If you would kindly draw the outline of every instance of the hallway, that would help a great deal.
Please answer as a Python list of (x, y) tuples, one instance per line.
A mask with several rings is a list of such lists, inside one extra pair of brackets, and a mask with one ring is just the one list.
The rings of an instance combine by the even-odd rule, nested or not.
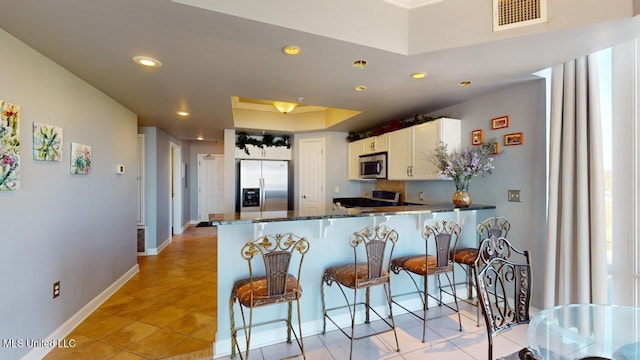
[(216, 227), (191, 227), (182, 234), (173, 236), (171, 244), (157, 256), (138, 257), (140, 271), (75, 329), (66, 339), (75, 341), (75, 348), (55, 348), (45, 359), (161, 359), (180, 360), (204, 358), (211, 358), (216, 324), (216, 289), (217, 283), (216, 260)]

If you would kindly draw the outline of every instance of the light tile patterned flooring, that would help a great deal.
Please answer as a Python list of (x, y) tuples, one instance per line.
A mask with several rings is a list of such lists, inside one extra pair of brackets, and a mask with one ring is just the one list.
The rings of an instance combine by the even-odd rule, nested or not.
[[(216, 265), (216, 249), (217, 233), (215, 228), (196, 228), (192, 226), (180, 235), (174, 236), (172, 244), (157, 256), (139, 257), (140, 272), (75, 329), (67, 338), (76, 340), (76, 348), (54, 349), (45, 359), (160, 359), (183, 360), (211, 358), (213, 342), (217, 324), (216, 313), (217, 280)], [(458, 331), (457, 317), (453, 314), (442, 316), (440, 307), (430, 309), (428, 314), (426, 343), (421, 342), (421, 321), (407, 314), (395, 316), (401, 352), (394, 352), (393, 334), (389, 332), (354, 342), (353, 359), (379, 359), (408, 360), (430, 358), (477, 360), (487, 360), (487, 338), (484, 326), (476, 327), (475, 308), (461, 301), (463, 332)], [(312, 360), (340, 360), (349, 358), (349, 341), (340, 332), (332, 331), (324, 335), (313, 335), (304, 338), (306, 358)], [(497, 357), (506, 356), (526, 346), (526, 326), (519, 326), (499, 336), (495, 342), (494, 353)], [(283, 343), (251, 351), (251, 360), (295, 358), (299, 350), (296, 345)]]

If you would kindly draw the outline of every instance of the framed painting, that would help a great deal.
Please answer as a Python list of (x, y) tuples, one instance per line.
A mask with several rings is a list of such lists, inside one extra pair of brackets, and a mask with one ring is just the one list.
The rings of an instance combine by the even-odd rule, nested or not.
[(1, 110), (0, 119), (0, 191), (15, 190), (20, 189), (20, 161), (19, 120), (20, 111), (18, 105), (13, 104), (0, 100), (0, 106)]
[(510, 121), (509, 116), (500, 116), (502, 117), (498, 117), (491, 120), (491, 128), (492, 130), (505, 128), (509, 127), (510, 123)]
[(50, 161), (55, 161), (59, 162), (62, 161), (63, 139), (63, 129), (52, 125), (33, 122), (33, 160)]
[(483, 143), (483, 130), (481, 129), (477, 129), (479, 130), (473, 130), (472, 133), (471, 139), (472, 145), (479, 145)]
[(90, 146), (77, 143), (71, 143), (71, 174), (78, 175), (86, 175), (90, 174), (91, 166), (91, 148)]
[(516, 133), (506, 134), (504, 137), (504, 145), (506, 146), (521, 145), (523, 144), (523, 132), (520, 132)]

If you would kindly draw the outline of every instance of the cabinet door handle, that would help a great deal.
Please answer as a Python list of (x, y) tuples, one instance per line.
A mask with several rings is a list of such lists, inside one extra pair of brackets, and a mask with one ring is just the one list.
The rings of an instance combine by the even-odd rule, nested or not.
[(410, 166), (408, 166), (406, 170), (406, 173), (409, 178), (410, 175)]

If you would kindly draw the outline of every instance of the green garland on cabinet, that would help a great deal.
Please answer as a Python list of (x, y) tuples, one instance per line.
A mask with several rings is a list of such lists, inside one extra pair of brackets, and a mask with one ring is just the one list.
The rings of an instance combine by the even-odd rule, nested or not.
[(441, 116), (433, 117), (422, 114), (423, 115), (417, 115), (411, 118), (406, 119), (402, 120), (392, 120), (385, 124), (373, 129), (361, 132), (350, 132), (347, 138), (348, 143), (366, 138), (380, 135), (397, 130), (408, 127), (436, 120), (448, 116)]
[(248, 155), (250, 155), (247, 145), (252, 145), (260, 148), (269, 147), (281, 147), (285, 146), (288, 148), (292, 147), (289, 142), (289, 136), (285, 135), (278, 137), (268, 134), (263, 135), (261, 139), (255, 137), (251, 137), (248, 133), (242, 132), (237, 134), (236, 141), (236, 147), (244, 151)]

